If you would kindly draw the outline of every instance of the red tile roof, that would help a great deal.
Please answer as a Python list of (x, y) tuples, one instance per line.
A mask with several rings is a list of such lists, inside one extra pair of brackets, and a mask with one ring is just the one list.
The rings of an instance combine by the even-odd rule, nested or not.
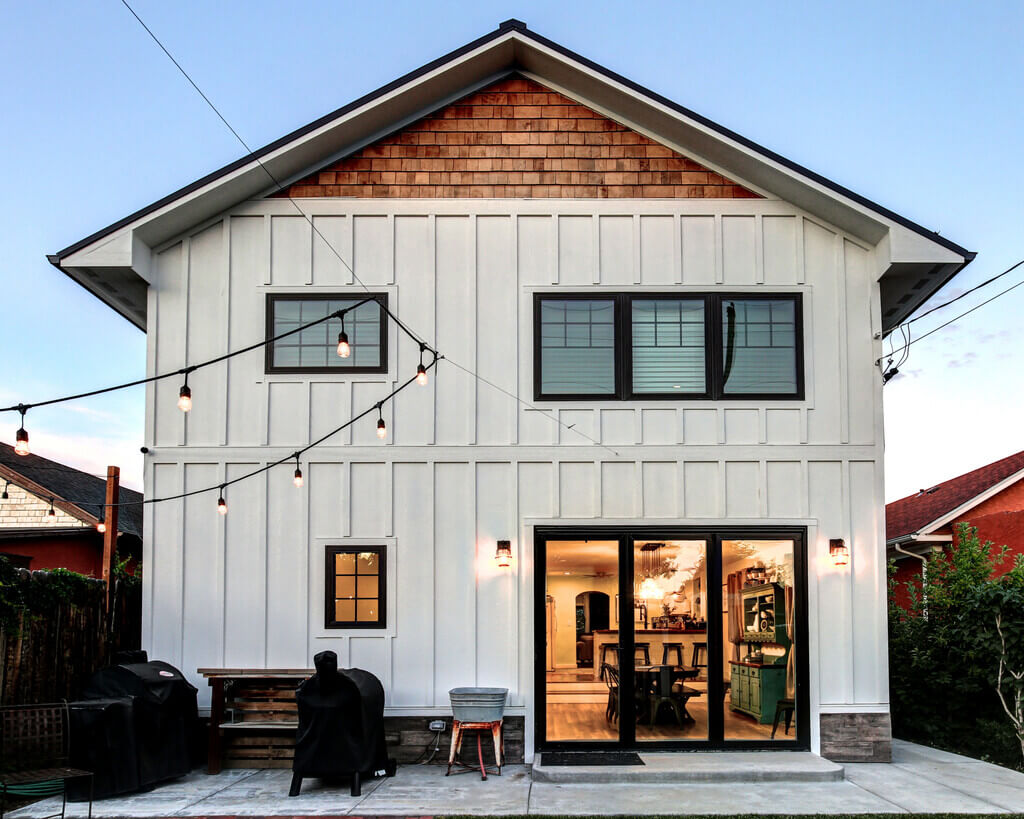
[(930, 523), (956, 509), (1017, 472), (1024, 470), (1024, 452), (1019, 452), (910, 496), (889, 503), (886, 507), (886, 533), (887, 541), (919, 531)]

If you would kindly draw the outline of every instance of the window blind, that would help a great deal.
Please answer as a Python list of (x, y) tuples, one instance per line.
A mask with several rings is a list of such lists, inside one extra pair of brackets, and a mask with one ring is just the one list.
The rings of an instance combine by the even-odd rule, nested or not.
[(632, 334), (632, 391), (637, 394), (684, 393), (704, 393), (706, 389), (706, 369), (704, 299), (667, 299), (645, 300), (633, 299), (631, 312)]
[(613, 395), (615, 391), (615, 320), (614, 299), (545, 299), (541, 305), (541, 336), (540, 340), (541, 388), (543, 393), (549, 395)]
[[(341, 321), (334, 319), (307, 329), (274, 343), (272, 351), (272, 366), (294, 368), (336, 368), (340, 370), (355, 367), (381, 367), (381, 309), (375, 302), (367, 302), (345, 316), (345, 329), (349, 339), (351, 354), (347, 359), (337, 355), (337, 338), (341, 328)], [(272, 336), (276, 336), (356, 303), (362, 299), (304, 299), (278, 298), (271, 302), (273, 306)]]
[(797, 391), (795, 303), (790, 299), (728, 299), (722, 301), (723, 389), (726, 394), (791, 394)]

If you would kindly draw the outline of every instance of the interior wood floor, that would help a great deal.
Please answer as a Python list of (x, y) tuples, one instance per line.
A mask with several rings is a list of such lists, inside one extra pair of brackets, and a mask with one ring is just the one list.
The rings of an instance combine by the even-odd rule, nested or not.
[[(606, 720), (607, 687), (602, 694), (594, 690), (592, 669), (548, 671), (547, 677), (549, 690), (546, 706), (547, 739), (573, 741), (614, 741), (618, 739), (618, 724)], [(636, 726), (636, 736), (638, 741), (705, 740), (708, 734), (708, 718), (706, 694), (689, 699), (686, 709), (694, 720), (681, 726), (671, 718), (666, 707), (659, 722), (652, 726), (645, 720)], [(726, 739), (770, 740), (771, 725), (762, 725), (747, 715), (732, 711), (727, 697), (725, 701), (724, 734)], [(787, 737), (781, 724), (775, 739), (793, 739), (793, 727)], [(688, 686), (706, 690), (706, 685), (698, 681), (689, 681)], [(573, 689), (579, 689), (577, 696), (572, 696)]]

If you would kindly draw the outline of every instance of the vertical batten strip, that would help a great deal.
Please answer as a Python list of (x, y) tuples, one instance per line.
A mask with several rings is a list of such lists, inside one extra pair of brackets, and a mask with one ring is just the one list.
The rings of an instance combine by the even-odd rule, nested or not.
[(267, 212), (264, 216), (264, 236), (263, 236), (265, 260), (266, 265), (263, 285), (268, 286), (273, 285), (273, 263), (272, 214)]
[(672, 228), (673, 238), (673, 283), (681, 285), (684, 280), (683, 260), (682, 215), (678, 212), (674, 212), (672, 216), (673, 230)]
[(764, 256), (765, 252), (764, 241), (763, 214), (759, 213), (754, 214), (755, 224), (755, 263), (754, 280), (756, 284), (763, 285), (765, 282), (765, 260)]
[[(225, 290), (224, 342), (223, 352), (227, 353), (232, 349), (231, 342), (232, 297), (231, 278), (231, 255), (232, 245), (231, 216), (226, 216), (222, 223), (223, 263)], [(223, 364), (224, 381), (223, 402), (223, 423), (221, 427), (221, 445), (226, 446), (229, 441), (229, 413), (231, 362), (226, 360)]]
[(633, 214), (632, 221), (632, 235), (633, 239), (632, 256), (633, 273), (632, 280), (635, 285), (639, 285), (643, 283), (642, 278), (642, 247), (641, 214)]
[(715, 284), (724, 284), (724, 222), (721, 213), (714, 213), (714, 230), (715, 258), (714, 262), (715, 268)]
[(850, 439), (849, 396), (850, 391), (849, 378), (849, 348), (848, 341), (847, 290), (848, 286), (846, 257), (843, 237), (837, 233), (834, 240), (835, 262), (838, 278), (836, 289), (836, 307), (838, 341), (837, 345), (838, 359), (838, 370), (840, 435), (839, 443), (848, 444)]
[[(182, 366), (188, 365), (190, 326), (190, 278), (191, 256), (191, 238), (186, 236), (182, 241), (181, 266), (181, 280), (183, 288), (182, 303), (183, 323), (185, 330), (181, 337), (182, 349)], [(178, 446), (185, 446), (188, 438), (188, 419), (189, 413), (182, 412), (178, 429)]]

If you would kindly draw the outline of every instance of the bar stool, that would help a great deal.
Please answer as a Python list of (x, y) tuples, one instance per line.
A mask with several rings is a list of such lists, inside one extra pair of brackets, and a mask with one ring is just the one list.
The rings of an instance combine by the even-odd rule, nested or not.
[[(690, 665), (695, 668), (707, 668), (707, 642), (693, 642), (692, 649), (691, 660)], [(703, 662), (700, 661), (703, 657)]]
[(615, 663), (618, 664), (619, 660), (619, 653), (620, 647), (618, 643), (604, 643), (600, 645), (599, 660), (600, 668), (599, 679), (606, 680), (606, 674), (605, 667), (607, 663), (607, 655), (609, 651), (612, 652), (615, 658)]
[(786, 699), (779, 699), (776, 704), (776, 708), (773, 722), (773, 726), (770, 739), (774, 739), (781, 717), (785, 717), (784, 728), (784, 733), (788, 735), (795, 707), (795, 701), (791, 698)]
[(663, 644), (662, 665), (670, 665), (669, 658), (671, 654), (675, 654), (676, 662), (671, 664), (680, 666), (684, 665), (683, 654), (683, 648), (682, 643), (676, 642), (667, 642)]
[(643, 665), (651, 665), (650, 656), (650, 642), (637, 642), (634, 644), (635, 652), (635, 659), (639, 659), (636, 655), (642, 652), (643, 656)]

